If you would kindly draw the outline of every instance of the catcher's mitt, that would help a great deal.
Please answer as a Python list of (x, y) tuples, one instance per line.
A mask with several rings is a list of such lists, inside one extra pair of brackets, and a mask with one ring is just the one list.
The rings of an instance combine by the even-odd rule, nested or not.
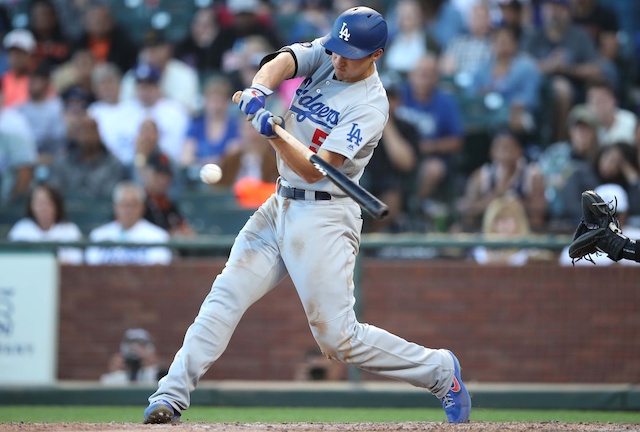
[(581, 259), (586, 259), (592, 262), (591, 254), (606, 253), (608, 257), (614, 261), (619, 261), (622, 257), (622, 250), (629, 241), (627, 237), (622, 234), (616, 214), (617, 202), (605, 202), (595, 191), (587, 190), (582, 193), (581, 199), (583, 215), (574, 234), (574, 237), (569, 249), (569, 254), (574, 262)]

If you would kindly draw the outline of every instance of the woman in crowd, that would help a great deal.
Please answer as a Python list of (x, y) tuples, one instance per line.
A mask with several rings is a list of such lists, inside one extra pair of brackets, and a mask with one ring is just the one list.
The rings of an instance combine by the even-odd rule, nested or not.
[[(78, 241), (82, 239), (82, 233), (75, 223), (67, 221), (62, 194), (55, 188), (44, 183), (35, 187), (27, 202), (26, 215), (15, 224), (7, 235), (10, 241), (44, 242), (48, 241), (55, 242)], [(81, 249), (69, 248), (59, 248), (58, 255), (60, 262), (71, 264), (81, 264), (83, 255)]]

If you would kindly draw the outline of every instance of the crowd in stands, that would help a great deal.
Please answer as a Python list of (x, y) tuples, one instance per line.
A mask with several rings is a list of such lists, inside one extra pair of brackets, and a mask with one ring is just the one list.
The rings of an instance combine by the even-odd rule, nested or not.
[[(179, 208), (182, 195), (214, 191), (197, 179), (201, 165), (214, 162), (223, 168), (223, 179), (213, 189), (229, 191), (238, 207), (255, 208), (274, 190), (277, 173), (274, 151), (233, 106), (231, 94), (248, 86), (264, 56), (286, 44), (311, 40), (328, 33), (337, 14), (360, 3), (381, 11), (389, 24), (389, 43), (377, 66), (390, 100), (390, 116), (380, 143), (361, 183), (390, 206), (390, 217), (383, 221), (366, 220), (365, 232), (464, 232), (571, 233), (580, 216), (579, 192), (605, 184), (618, 185), (626, 195), (626, 224), (640, 227), (640, 22), (640, 2), (629, 0), (181, 0), (138, 1), (26, 0), (2, 3), (0, 13), (0, 212), (18, 206), (27, 210), (8, 233), (9, 240), (131, 240), (156, 243), (170, 238), (198, 236), (199, 232)], [(168, 263), (171, 251), (161, 248), (143, 250), (94, 248), (87, 251), (87, 263)], [(109, 201), (112, 222), (89, 229), (66, 220), (64, 202), (67, 197), (83, 200), (87, 210)], [(283, 114), (300, 80), (286, 81), (268, 100), (268, 109)], [(526, 262), (526, 256), (493, 256), (485, 250), (474, 251), (477, 261)], [(78, 263), (77, 249), (60, 250), (61, 261)], [(487, 222), (489, 215), (504, 221)], [(189, 17), (180, 27), (178, 17)]]

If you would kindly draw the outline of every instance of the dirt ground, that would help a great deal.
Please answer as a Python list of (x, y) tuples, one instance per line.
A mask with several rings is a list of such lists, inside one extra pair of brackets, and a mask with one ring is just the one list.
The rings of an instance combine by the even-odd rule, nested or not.
[(504, 423), (474, 422), (466, 424), (452, 424), (437, 422), (373, 423), (204, 423), (200, 422), (163, 425), (146, 425), (134, 423), (124, 423), (112, 422), (110, 423), (14, 423), (0, 424), (0, 432), (26, 432), (39, 431), (50, 432), (59, 431), (70, 432), (74, 431), (97, 432), (125, 431), (130, 432), (174, 432), (197, 431), (226, 432), (249, 432), (253, 431), (280, 432), (309, 432), (313, 431), (330, 432), (350, 432), (425, 431), (452, 432), (465, 431), (542, 431), (546, 432), (565, 431), (595, 432), (614, 431), (640, 431), (640, 424), (586, 423), (534, 422), (526, 423), (518, 422)]

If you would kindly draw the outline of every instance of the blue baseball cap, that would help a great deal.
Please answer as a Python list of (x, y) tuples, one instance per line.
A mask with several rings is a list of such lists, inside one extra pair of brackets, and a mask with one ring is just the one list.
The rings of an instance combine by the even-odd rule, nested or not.
[(142, 63), (137, 65), (134, 71), (134, 75), (137, 82), (156, 83), (160, 82), (161, 75), (161, 71), (156, 67), (146, 63)]

